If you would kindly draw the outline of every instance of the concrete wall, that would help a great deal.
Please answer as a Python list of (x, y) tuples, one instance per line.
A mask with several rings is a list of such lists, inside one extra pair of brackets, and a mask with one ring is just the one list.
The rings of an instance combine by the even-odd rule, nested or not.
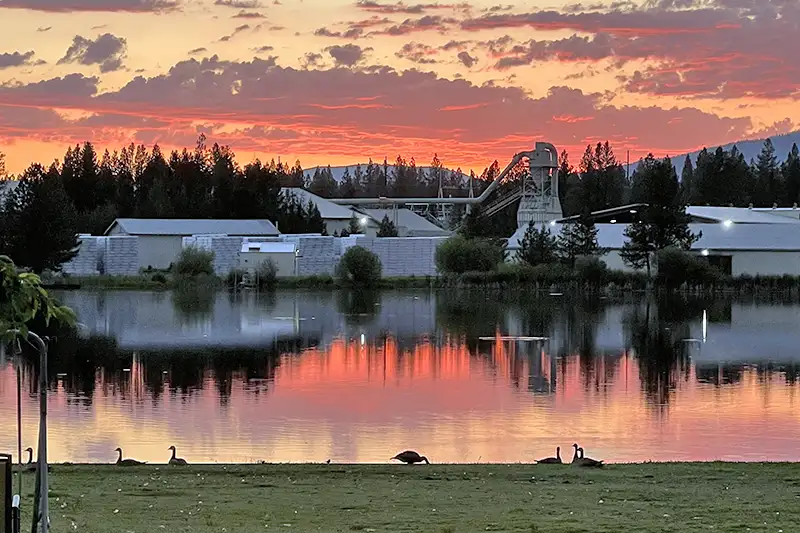
[(67, 274), (83, 276), (101, 274), (123, 276), (138, 274), (140, 268), (139, 263), (139, 241), (137, 237), (119, 235), (115, 236), (87, 236), (79, 238), (80, 246), (77, 256), (62, 266), (63, 272)]
[(258, 270), (266, 261), (272, 261), (276, 268), (278, 277), (290, 277), (296, 275), (296, 269), (295, 254), (292, 252), (239, 252), (239, 268), (253, 272)]
[(131, 237), (139, 239), (139, 249), (138, 264), (140, 268), (146, 269), (149, 267), (156, 269), (167, 269), (172, 263), (176, 262), (179, 255), (182, 249), (182, 236), (158, 236), (144, 235), (146, 236)]

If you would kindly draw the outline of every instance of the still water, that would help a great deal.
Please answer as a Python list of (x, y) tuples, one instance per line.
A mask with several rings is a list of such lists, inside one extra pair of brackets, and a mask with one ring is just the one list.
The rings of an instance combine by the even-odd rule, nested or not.
[[(523, 462), (550, 455), (560, 446), (569, 460), (572, 442), (580, 442), (591, 456), (612, 462), (655, 460), (800, 460), (799, 392), (800, 303), (788, 301), (656, 300), (639, 296), (618, 300), (471, 292), (341, 293), (280, 292), (276, 295), (126, 292), (69, 292), (58, 295), (91, 331), (89, 339), (57, 338), (50, 353), (49, 458), (54, 462), (113, 462), (117, 445), (131, 458), (165, 463), (171, 444), (190, 462), (319, 462), (385, 462), (402, 449), (416, 449), (435, 462)], [(0, 357), (0, 452), (16, 451), (17, 371), (8, 353)], [(37, 359), (27, 353), (22, 359), (23, 448), (36, 445), (38, 419)], [(545, 336), (546, 342), (502, 341), (500, 336)]]

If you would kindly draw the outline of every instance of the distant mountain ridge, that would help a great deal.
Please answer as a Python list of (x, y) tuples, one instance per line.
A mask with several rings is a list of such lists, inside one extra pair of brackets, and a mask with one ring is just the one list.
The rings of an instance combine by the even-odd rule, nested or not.
[[(790, 150), (793, 144), (796, 143), (800, 146), (800, 131), (794, 132), (782, 135), (769, 137), (773, 144), (776, 156), (779, 162), (785, 161)], [(767, 137), (741, 141), (721, 145), (724, 150), (728, 151), (735, 145), (739, 151), (744, 155), (745, 160), (749, 163), (757, 158)], [(687, 154), (685, 153), (678, 155), (670, 156), (672, 162), (680, 176), (686, 156), (689, 156), (693, 165), (696, 165), (697, 157), (701, 150), (698, 150)], [(631, 175), (638, 166), (638, 161), (629, 165)], [(709, 152), (714, 152), (719, 145), (710, 145), (706, 147)]]
[[(784, 162), (793, 144), (797, 143), (800, 147), (800, 130), (792, 133), (768, 137), (772, 140), (779, 162)], [(723, 150), (729, 151), (735, 145), (749, 163), (752, 159), (756, 159), (762, 148), (766, 137), (762, 138), (739, 141), (722, 145)], [(701, 150), (669, 156), (680, 177), (680, 174), (686, 157), (688, 154), (694, 165)], [(351, 176), (359, 164), (330, 167), (333, 178), (340, 184), (345, 171), (349, 169)], [(317, 168), (323, 169), (327, 166), (304, 168), (304, 174), (309, 181), (313, 176)], [(630, 161), (630, 173), (632, 174), (638, 166), (638, 161)], [(428, 174), (432, 166), (416, 167)], [(712, 152), (720, 145), (707, 145), (707, 151)], [(362, 172), (366, 169), (367, 163), (361, 163)], [(502, 168), (507, 163), (498, 159)], [(445, 172), (454, 172), (456, 170), (445, 168)], [(378, 167), (383, 167), (382, 163), (375, 163)], [(462, 172), (462, 177), (469, 175)], [(570, 161), (575, 165), (578, 161)], [(493, 162), (487, 161), (487, 166)], [(389, 164), (390, 170), (394, 164)]]

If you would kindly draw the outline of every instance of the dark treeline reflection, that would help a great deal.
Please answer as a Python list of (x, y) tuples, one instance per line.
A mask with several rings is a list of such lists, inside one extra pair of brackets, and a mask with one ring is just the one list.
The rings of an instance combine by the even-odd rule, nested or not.
[[(778, 296), (746, 301), (736, 300), (632, 295), (618, 301), (591, 295), (556, 295), (473, 291), (422, 293), (409, 299), (435, 299), (435, 330), (420, 319), (418, 328), (408, 309), (397, 304), (395, 320), (413, 324), (402, 333), (385, 325), (367, 329), (378, 322), (384, 300), (380, 292), (341, 291), (332, 297), (332, 308), (343, 320), (336, 334), (358, 344), (360, 333), (370, 332), (364, 342), (375, 347), (367, 357), (382, 357), (381, 366), (402, 373), (403, 363), (414, 356), (415, 348), (426, 342), (434, 345), (438, 359), (447, 347), (462, 348), (466, 358), (487, 360), (491, 365), (511, 365), (502, 372), (515, 388), (521, 386), (523, 372), (528, 371), (527, 388), (533, 393), (551, 394), (575, 364), (584, 391), (606, 392), (624, 366), (622, 361), (626, 356), (638, 366), (641, 389), (648, 403), (665, 409), (680, 383), (691, 380), (716, 386), (739, 383), (748, 370), (754, 370), (760, 381), (779, 373), (790, 385), (798, 382), (798, 363), (792, 362), (692, 363), (692, 352), (703, 340), (697, 338), (700, 325), (728, 324), (733, 332), (739, 326), (732, 324), (732, 306), (766, 306), (774, 311), (798, 306), (798, 301)], [(99, 336), (84, 338), (61, 332), (52, 343), (50, 362), (50, 386), (63, 388), (69, 402), (91, 406), (94, 394), (140, 395), (157, 403), (164, 394), (187, 398), (213, 386), (222, 405), (226, 404), (236, 383), (249, 393), (259, 394), (271, 388), (283, 356), (303, 357), (303, 350), (318, 344), (320, 336), (302, 330), (293, 340), (276, 340), (266, 348), (208, 348), (144, 350), (119, 349), (114, 338)], [(178, 315), (188, 323), (214, 319), (214, 298), (204, 297), (204, 291), (178, 289), (170, 295)], [(495, 360), (493, 343), (479, 338), (497, 336), (544, 336), (550, 339), (543, 347), (546, 357), (531, 343), (515, 350), (511, 359)], [(30, 395), (37, 393), (38, 358), (26, 347), (24, 372)], [(259, 307), (266, 313), (275, 306), (274, 297), (260, 300)], [(391, 337), (398, 348), (389, 355), (384, 343)], [(769, 353), (760, 355), (755, 361), (769, 361)], [(387, 356), (396, 359), (387, 366)]]

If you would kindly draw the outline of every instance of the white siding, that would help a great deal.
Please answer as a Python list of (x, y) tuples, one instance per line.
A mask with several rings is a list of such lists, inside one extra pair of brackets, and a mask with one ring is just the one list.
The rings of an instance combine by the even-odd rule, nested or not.
[(151, 267), (157, 269), (164, 269), (168, 268), (170, 264), (176, 262), (182, 248), (182, 236), (138, 236), (139, 241), (138, 252), (140, 268), (145, 268)]
[[(334, 219), (325, 219), (327, 233), (332, 236), (336, 232), (341, 235), (342, 230), (347, 230), (350, 224), (350, 220)], [(368, 219), (365, 234), (372, 237), (376, 236), (378, 224), (371, 219)]]
[(277, 277), (290, 277), (295, 275), (296, 258), (294, 252), (240, 252), (239, 257), (239, 263), (241, 268), (250, 271), (255, 271), (265, 262), (271, 260), (277, 268)]
[(732, 257), (732, 276), (740, 276), (744, 274), (753, 275), (800, 275), (800, 251), (735, 251), (730, 254)]

